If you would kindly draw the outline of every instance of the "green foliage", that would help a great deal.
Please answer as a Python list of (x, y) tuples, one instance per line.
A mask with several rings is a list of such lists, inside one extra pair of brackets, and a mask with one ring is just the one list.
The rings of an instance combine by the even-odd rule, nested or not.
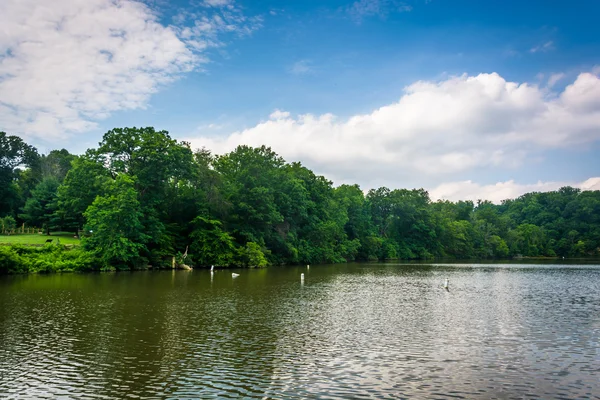
[(65, 179), (58, 189), (57, 198), (57, 217), (61, 219), (66, 228), (70, 228), (76, 232), (83, 227), (85, 222), (84, 213), (98, 195), (103, 194), (103, 189), (106, 183), (109, 179), (109, 174), (103, 165), (90, 159), (89, 157), (82, 157), (73, 160), (72, 167), (67, 173)]
[(0, 274), (19, 273), (29, 272), (28, 271), (27, 265), (21, 256), (12, 248), (8, 246), (0, 246)]
[(60, 182), (52, 176), (41, 181), (34, 189), (31, 193), (31, 197), (26, 202), (22, 213), (18, 216), (30, 225), (45, 228), (46, 232), (49, 234), (51, 228), (56, 225), (54, 217), (57, 207), (57, 192)]
[(237, 262), (240, 266), (252, 268), (258, 268), (265, 267), (269, 265), (269, 263), (261, 246), (253, 242), (248, 242), (246, 246), (238, 248)]
[(0, 246), (0, 273), (39, 273), (62, 272), (89, 271), (94, 269), (97, 264), (97, 262), (92, 254), (79, 248), (67, 249), (63, 246), (50, 244), (43, 247), (27, 247), (18, 245), (8, 246)]
[(65, 148), (60, 150), (52, 150), (49, 154), (41, 156), (39, 162), (40, 175), (42, 179), (49, 178), (53, 178), (61, 182), (64, 180), (72, 165), (72, 162), (79, 157), (69, 153)]
[(116, 269), (125, 269), (131, 266), (138, 267), (143, 266), (144, 260), (141, 254), (147, 250), (145, 244), (149, 240), (140, 221), (142, 217), (141, 208), (134, 185), (134, 180), (125, 174), (119, 174), (114, 181), (108, 181), (104, 188), (105, 195), (97, 197), (84, 214), (87, 221), (85, 229), (91, 235), (84, 238), (82, 242), (85, 249), (93, 252), (105, 270)]
[(160, 264), (163, 258), (174, 253), (186, 244), (177, 238), (189, 233), (185, 229), (191, 219), (198, 215), (194, 198), (195, 192), (191, 181), (194, 176), (194, 157), (188, 143), (178, 142), (170, 137), (167, 131), (156, 131), (153, 127), (137, 128), (113, 129), (105, 134), (99, 148), (88, 151), (88, 156), (106, 168), (110, 176), (126, 175), (134, 179), (133, 189), (136, 191), (139, 202), (139, 222), (144, 229), (145, 237), (143, 250), (151, 263)]
[(111, 130), (104, 135), (99, 147), (78, 158), (64, 150), (54, 150), (40, 158), (35, 149), (16, 137), (0, 133), (0, 217), (6, 229), (25, 221), (33, 225), (85, 231), (82, 249), (64, 256), (57, 253), (2, 250), (4, 263), (1, 272), (76, 270), (93, 259), (101, 269), (123, 269), (170, 266), (173, 255), (181, 262), (185, 249), (189, 248), (188, 264), (257, 267), (295, 263), (333, 263), (357, 260), (419, 259), (442, 257), (457, 259), (524, 257), (583, 257), (600, 255), (600, 191), (583, 191), (567, 187), (554, 192), (532, 193), (497, 204), (486, 201), (432, 202), (425, 190), (374, 188), (365, 195), (358, 185), (337, 186), (297, 162), (288, 163), (268, 147), (240, 146), (230, 153), (216, 156), (204, 148), (193, 153), (188, 143), (175, 141), (166, 131), (136, 127)]
[(0, 218), (0, 233), (5, 234), (7, 234), (16, 229), (16, 220), (10, 215), (3, 218)]
[(21, 173), (19, 167), (26, 166), (30, 168), (35, 168), (39, 160), (39, 155), (34, 147), (27, 144), (20, 138), (16, 136), (10, 136), (0, 130), (0, 215), (10, 214), (14, 216), (21, 205), (20, 190), (17, 181)]
[(199, 216), (194, 219), (193, 223), (195, 227), (190, 236), (192, 240), (190, 248), (194, 259), (198, 265), (207, 266), (211, 265), (224, 266), (228, 266), (232, 264), (236, 255), (236, 251), (232, 236), (221, 229), (222, 223), (216, 220), (212, 220)]

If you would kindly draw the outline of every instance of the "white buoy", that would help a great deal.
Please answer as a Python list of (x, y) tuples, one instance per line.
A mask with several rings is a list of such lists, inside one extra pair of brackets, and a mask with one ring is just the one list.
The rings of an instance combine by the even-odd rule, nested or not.
[(444, 285), (444, 289), (448, 289), (449, 280), (447, 279), (445, 279)]
[(236, 273), (232, 273), (232, 278), (235, 278), (239, 276), (240, 275)]

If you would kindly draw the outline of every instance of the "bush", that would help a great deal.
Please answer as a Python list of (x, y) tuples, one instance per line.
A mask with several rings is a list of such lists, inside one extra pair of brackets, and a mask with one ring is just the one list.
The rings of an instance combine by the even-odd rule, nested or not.
[(241, 266), (253, 268), (258, 267), (265, 267), (269, 265), (261, 246), (256, 243), (252, 242), (248, 242), (245, 247), (238, 248), (238, 261)]
[(7, 246), (0, 246), (0, 274), (19, 273), (27, 272), (27, 267), (24, 259), (15, 251), (11, 247)]
[(93, 254), (84, 250), (78, 248), (74, 249), (67, 249), (63, 246), (53, 245), (47, 245), (43, 247), (30, 247), (15, 245), (0, 248), (0, 273), (6, 274), (21, 273), (39, 273), (62, 272), (89, 271), (97, 268), (98, 263)]
[(5, 233), (7, 234), (12, 231), (16, 228), (16, 223), (15, 219), (11, 216), (7, 216), (3, 218), (0, 218), (0, 227), (1, 225), (0, 233)]

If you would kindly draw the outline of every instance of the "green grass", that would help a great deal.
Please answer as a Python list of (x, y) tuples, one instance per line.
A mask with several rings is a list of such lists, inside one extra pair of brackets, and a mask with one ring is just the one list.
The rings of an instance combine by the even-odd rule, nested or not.
[(8, 236), (9, 235), (0, 235), (0, 244), (11, 244), (34, 245), (43, 245), (49, 239), (53, 239), (52, 243), (56, 244), (58, 238), (61, 244), (69, 244), (80, 245), (80, 240), (73, 237), (73, 233), (61, 232), (52, 232), (50, 236), (43, 234), (16, 234)]

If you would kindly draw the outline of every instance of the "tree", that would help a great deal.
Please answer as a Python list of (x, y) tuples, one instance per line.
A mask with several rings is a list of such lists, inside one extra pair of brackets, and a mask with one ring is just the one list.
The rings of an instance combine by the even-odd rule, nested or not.
[(193, 222), (194, 228), (191, 234), (192, 242), (190, 249), (193, 257), (197, 264), (206, 266), (214, 264), (218, 266), (227, 266), (231, 265), (235, 258), (236, 252), (232, 236), (223, 230), (221, 222), (200, 216), (195, 218)]
[(348, 219), (344, 226), (344, 230), (349, 240), (357, 240), (360, 244), (357, 253), (356, 258), (360, 260), (372, 260), (377, 259), (381, 249), (381, 246), (375, 238), (375, 230), (372, 224), (364, 194), (358, 185), (340, 185), (334, 192), (338, 206), (345, 210)]
[(3, 218), (0, 218), (0, 223), (1, 231), (0, 233), (5, 234), (9, 234), (13, 231), (14, 231), (16, 227), (16, 223), (15, 219), (11, 216), (10, 215)]
[(275, 154), (271, 149), (264, 146), (255, 149), (247, 146), (238, 146), (234, 151), (215, 160), (215, 169), (222, 176), (224, 184), (223, 190), (226, 201), (233, 204), (227, 219), (237, 239), (242, 242), (251, 241), (258, 242), (263, 241), (277, 223), (283, 222), (284, 218), (278, 210), (276, 198), (282, 194), (277, 190), (283, 175), (280, 169), (284, 164), (284, 160)]
[(62, 182), (72, 166), (72, 162), (77, 158), (77, 156), (69, 153), (65, 148), (60, 150), (52, 150), (46, 155), (42, 155), (39, 160), (39, 168), (40, 178), (43, 179), (49, 177), (53, 177), (60, 182)]
[(135, 183), (133, 179), (124, 174), (118, 174), (114, 180), (106, 182), (104, 189), (105, 194), (96, 198), (84, 214), (86, 221), (85, 229), (90, 235), (83, 238), (83, 245), (85, 249), (93, 252), (100, 261), (103, 269), (124, 269), (132, 267), (142, 267), (145, 261), (142, 254), (147, 251), (146, 244), (149, 239), (141, 222), (142, 214), (140, 203), (137, 199), (138, 195), (134, 187)]
[(90, 152), (101, 164), (106, 166), (113, 176), (124, 173), (135, 178), (135, 186), (145, 207), (154, 207), (163, 202), (167, 193), (166, 188), (184, 178), (190, 178), (192, 165), (192, 153), (188, 143), (178, 142), (170, 137), (167, 131), (155, 131), (153, 127), (139, 128), (131, 128), (113, 129), (105, 134), (99, 148)]
[(79, 229), (82, 229), (85, 222), (84, 214), (87, 209), (93, 202), (97, 196), (102, 195), (107, 182), (110, 180), (108, 170), (101, 164), (92, 160), (88, 157), (83, 157), (73, 160), (72, 169), (68, 171), (63, 183), (59, 186), (57, 196), (57, 207), (56, 216), (69, 228), (74, 230), (78, 236)]
[(57, 190), (59, 186), (59, 182), (56, 178), (50, 177), (43, 180), (35, 187), (25, 205), (22, 213), (18, 216), (29, 224), (40, 227), (45, 228), (46, 234), (50, 235), (50, 230), (54, 225), (53, 217), (57, 208)]
[(191, 259), (202, 265), (239, 265), (248, 267), (297, 263), (343, 262), (352, 260), (421, 259), (434, 257), (471, 258), (500, 258), (514, 256), (590, 256), (600, 254), (600, 191), (587, 191), (566, 187), (554, 192), (532, 193), (497, 204), (486, 201), (432, 202), (424, 189), (372, 189), (365, 195), (358, 185), (333, 186), (332, 182), (296, 162), (287, 162), (270, 148), (242, 146), (227, 154), (216, 156), (206, 149), (191, 151), (189, 144), (172, 139), (166, 131), (136, 127), (113, 129), (105, 134), (99, 146), (78, 157), (65, 150), (53, 150), (39, 158), (35, 149), (16, 137), (0, 133), (0, 216), (5, 230), (14, 225), (18, 209), (22, 218), (33, 225), (60, 226), (79, 231), (83, 226), (90, 230), (83, 242), (100, 260), (103, 268), (131, 268), (151, 264), (157, 266), (170, 265), (171, 256), (182, 253), (188, 245)]
[(16, 136), (9, 136), (4, 132), (0, 131), (0, 215), (14, 214), (18, 208), (19, 200), (19, 189), (14, 180), (18, 177), (18, 168), (24, 166), (30, 167), (37, 164), (39, 157), (37, 151), (34, 147), (27, 144), (20, 138)]
[(238, 259), (241, 266), (245, 267), (254, 268), (258, 268), (265, 267), (269, 265), (269, 263), (263, 251), (259, 245), (252, 242), (248, 242), (245, 247), (238, 248)]
[[(192, 177), (193, 163), (193, 154), (188, 143), (173, 140), (166, 131), (156, 131), (153, 127), (135, 128), (117, 128), (106, 133), (98, 149), (89, 151), (88, 154), (93, 160), (106, 167), (111, 175), (126, 174), (134, 179), (134, 189), (138, 193), (142, 215), (140, 220), (149, 238), (147, 245), (151, 262), (158, 263), (166, 256), (175, 253), (176, 239), (179, 234), (176, 224), (171, 224), (169, 211), (176, 208), (179, 188), (186, 185)], [(169, 232), (169, 227), (174, 228)]]

